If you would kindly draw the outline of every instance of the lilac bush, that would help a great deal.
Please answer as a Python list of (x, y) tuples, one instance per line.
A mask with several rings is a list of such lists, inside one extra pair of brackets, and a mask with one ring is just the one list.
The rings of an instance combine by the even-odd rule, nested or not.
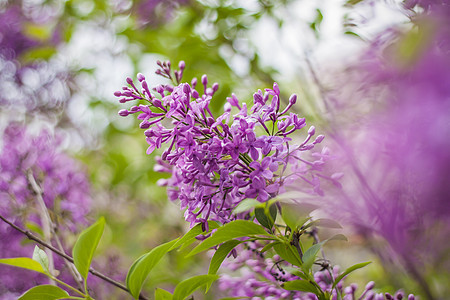
[[(57, 228), (58, 232), (75, 232), (82, 226), (86, 225), (86, 216), (90, 210), (91, 202), (87, 177), (77, 162), (61, 152), (59, 148), (60, 140), (54, 137), (48, 132), (43, 131), (40, 135), (36, 136), (29, 134), (24, 126), (16, 124), (10, 124), (4, 131), (2, 141), (3, 146), (0, 156), (0, 214), (20, 227), (35, 230), (43, 225), (42, 212), (37, 199), (39, 191), (35, 190), (31, 181), (35, 180), (42, 192), (42, 198), (48, 210), (52, 222)], [(5, 272), (7, 267), (1, 266), (0, 299), (12, 299), (33, 285), (48, 282), (42, 275), (35, 275), (35, 273), (14, 268), (9, 272)], [(19, 232), (10, 227), (5, 223), (1, 222), (0, 229), (2, 240), (0, 244), (0, 258), (24, 256), (28, 257), (33, 251), (34, 245), (30, 243), (23, 244), (25, 237)], [(65, 268), (62, 259), (55, 259), (55, 268)]]
[[(151, 90), (143, 74), (137, 76), (142, 89), (138, 89), (132, 79), (128, 78), (127, 83), (131, 86), (115, 93), (121, 103), (132, 101), (141, 101), (145, 103), (133, 106), (128, 110), (123, 108), (118, 114), (122, 116), (137, 114), (140, 121), (140, 128), (145, 129), (146, 140), (149, 146), (146, 154), (150, 154), (164, 144), (168, 146), (157, 160), (156, 171), (172, 173), (172, 177), (158, 182), (168, 188), (169, 199), (173, 201), (179, 199), (182, 209), (186, 209), (185, 217), (191, 224), (202, 223), (206, 227), (206, 220), (214, 220), (226, 223), (245, 215), (233, 215), (233, 209), (245, 198), (255, 198), (261, 202), (265, 202), (286, 189), (286, 185), (295, 182), (297, 190), (312, 194), (323, 194), (320, 184), (322, 178), (335, 182), (333, 178), (322, 173), (324, 163), (329, 157), (328, 149), (312, 153), (312, 149), (324, 139), (323, 135), (316, 135), (314, 126), (310, 127), (303, 142), (297, 144), (291, 143), (291, 136), (306, 126), (306, 120), (288, 110), (297, 102), (297, 96), (293, 93), (286, 107), (282, 108), (279, 87), (275, 82), (272, 89), (258, 90), (253, 96), (253, 104), (249, 109), (246, 103), (241, 104), (234, 94), (228, 98), (222, 115), (215, 117), (209, 106), (218, 87), (217, 83), (208, 86), (208, 77), (204, 74), (199, 85), (195, 77), (190, 84), (181, 82), (185, 66), (184, 62), (180, 62), (179, 67), (172, 75), (170, 62), (159, 63), (160, 69), (156, 73), (173, 80), (176, 85), (158, 85)], [(233, 108), (237, 111), (234, 115)]]
[[(343, 125), (339, 118), (332, 120), (335, 130), (333, 134), (338, 144), (342, 146), (342, 163), (349, 180), (343, 183), (345, 192), (339, 191), (338, 198), (330, 198), (325, 207), (334, 218), (340, 218), (346, 224), (351, 224), (359, 234), (374, 242), (374, 249), (389, 266), (393, 260), (400, 263), (419, 284), (429, 299), (435, 297), (425, 270), (432, 270), (434, 274), (448, 270), (450, 261), (446, 257), (450, 248), (448, 243), (443, 242), (450, 233), (450, 211), (448, 203), (450, 192), (448, 181), (450, 174), (450, 153), (448, 112), (450, 108), (450, 44), (448, 38), (450, 6), (442, 1), (413, 1), (425, 10), (413, 18), (416, 27), (406, 32), (391, 29), (389, 34), (383, 35), (373, 44), (363, 58), (364, 63), (356, 68), (357, 99), (350, 97), (340, 102), (343, 108), (346, 104), (354, 112), (355, 104), (371, 112), (355, 119), (353, 124)], [(350, 111), (337, 110), (343, 115)]]

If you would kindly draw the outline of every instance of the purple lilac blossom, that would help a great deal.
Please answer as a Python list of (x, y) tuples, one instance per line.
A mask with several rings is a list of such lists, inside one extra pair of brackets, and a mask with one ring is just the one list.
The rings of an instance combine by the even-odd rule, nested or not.
[[(239, 254), (236, 258), (229, 257), (223, 264), (223, 270), (228, 272), (220, 276), (219, 283), (219, 289), (226, 292), (230, 297), (247, 297), (250, 299), (269, 299), (318, 300), (317, 296), (311, 293), (296, 291), (290, 291), (283, 289), (282, 284), (289, 281), (296, 280), (300, 280), (300, 278), (291, 274), (293, 266), (284, 261), (277, 255), (267, 258), (260, 252), (263, 247), (259, 242), (249, 242), (244, 245), (240, 245)], [(377, 293), (373, 290), (375, 283), (370, 281), (361, 293), (357, 293), (357, 284), (351, 284), (345, 287), (342, 281), (337, 284), (337, 288), (342, 296), (342, 299), (347, 300), (359, 299), (364, 300), (400, 299), (404, 298), (404, 293), (400, 290), (393, 296), (388, 293), (385, 294)], [(323, 291), (331, 292), (333, 300), (338, 299), (336, 289), (332, 290), (333, 280), (328, 270), (323, 270), (314, 272), (314, 279)], [(339, 273), (339, 267), (335, 266), (332, 270), (333, 278), (337, 277)], [(408, 299), (412, 300), (416, 298), (412, 295), (409, 295)]]
[[(346, 127), (338, 126), (339, 134), (333, 134), (344, 151), (342, 163), (352, 167), (346, 173), (353, 184), (344, 184), (345, 188), (340, 201), (333, 197), (327, 205), (332, 216), (341, 218), (348, 224), (352, 224), (359, 233), (371, 240), (375, 237), (384, 239), (390, 247), (376, 251), (389, 263), (394, 256), (421, 285), (428, 298), (433, 299), (432, 292), (423, 276), (424, 270), (430, 268), (435, 274), (442, 270), (447, 273), (450, 266), (448, 256), (450, 245), (447, 240), (450, 233), (449, 179), (450, 175), (450, 124), (449, 120), (450, 102), (450, 45), (448, 38), (450, 23), (449, 5), (443, 1), (415, 1), (419, 4), (430, 4), (425, 11), (414, 19), (417, 27), (406, 33), (393, 35), (388, 41), (381, 39), (374, 44), (364, 58), (364, 64), (358, 68), (359, 84), (358, 92), (362, 99), (371, 99), (363, 104), (370, 106), (372, 112), (355, 121), (357, 128), (350, 125)], [(417, 39), (417, 48), (407, 48), (406, 56), (404, 45), (413, 38)]]
[[(185, 218), (192, 226), (197, 223), (207, 224), (206, 220), (214, 220), (226, 223), (241, 216), (233, 215), (232, 211), (244, 198), (256, 198), (259, 202), (264, 202), (284, 191), (287, 182), (295, 182), (296, 189), (311, 194), (323, 194), (320, 184), (322, 178), (333, 179), (321, 173), (325, 162), (329, 157), (327, 148), (323, 148), (322, 152), (310, 154), (312, 149), (324, 139), (323, 134), (315, 137), (315, 127), (311, 127), (306, 134), (306, 138), (299, 144), (292, 143), (291, 135), (306, 126), (305, 119), (289, 111), (297, 97), (293, 95), (286, 108), (281, 109), (280, 92), (278, 85), (274, 83), (273, 88), (255, 93), (252, 106), (248, 109), (246, 103), (240, 104), (235, 95), (227, 99), (224, 113), (216, 118), (208, 107), (219, 85), (215, 83), (209, 88), (207, 75), (203, 75), (199, 87), (195, 78), (191, 84), (180, 83), (185, 66), (184, 62), (180, 62), (179, 69), (171, 75), (170, 62), (164, 63), (158, 62), (160, 69), (156, 73), (174, 80), (177, 85), (158, 85), (151, 90), (143, 74), (138, 74), (138, 80), (142, 87), (141, 91), (129, 77), (126, 82), (130, 85), (115, 93), (121, 103), (140, 100), (147, 103), (118, 111), (121, 116), (138, 113), (140, 128), (145, 129), (146, 140), (149, 145), (147, 153), (151, 154), (154, 150), (167, 145), (161, 157), (157, 158), (156, 171), (172, 173), (172, 177), (158, 181), (162, 185), (167, 186), (170, 200), (179, 200), (182, 209), (186, 209)], [(232, 114), (232, 106), (237, 111)]]
[[(42, 196), (54, 224), (58, 225), (58, 232), (75, 232), (79, 226), (87, 225), (85, 217), (90, 210), (91, 202), (86, 174), (81, 170), (78, 163), (58, 150), (60, 141), (51, 136), (48, 132), (43, 132), (37, 136), (29, 135), (22, 125), (12, 124), (7, 127), (3, 133), (2, 146), (0, 157), (0, 214), (20, 227), (25, 228), (31, 224), (42, 225), (39, 215), (39, 206), (37, 202), (35, 192), (32, 188), (28, 177), (30, 173), (42, 189)], [(1, 265), (0, 280), (0, 299), (10, 299), (18, 294), (35, 285), (48, 282), (46, 277), (33, 272)], [(32, 255), (35, 244), (29, 241), (19, 232), (10, 227), (2, 221), (0, 227), (1, 238), (0, 247), (0, 258), (21, 257), (28, 257)], [(58, 271), (65, 267), (61, 259), (55, 257), (55, 266)]]

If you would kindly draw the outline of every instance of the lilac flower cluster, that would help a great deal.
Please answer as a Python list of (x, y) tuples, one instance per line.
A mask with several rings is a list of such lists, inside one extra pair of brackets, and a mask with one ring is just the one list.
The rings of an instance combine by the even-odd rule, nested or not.
[[(240, 248), (238, 257), (234, 259), (230, 259), (224, 262), (224, 269), (233, 272), (239, 271), (238, 278), (224, 273), (219, 280), (219, 288), (232, 297), (248, 297), (251, 299), (272, 299), (317, 300), (317, 296), (311, 293), (296, 291), (290, 291), (283, 289), (282, 284), (289, 281), (296, 280), (300, 280), (300, 278), (291, 274), (292, 266), (284, 261), (277, 255), (270, 258), (266, 258), (260, 252), (263, 246), (256, 242), (250, 242)], [(337, 277), (339, 273), (339, 267), (335, 266), (332, 271), (326, 270), (318, 271), (314, 273), (314, 279), (323, 291), (331, 292), (332, 299), (338, 299), (336, 289), (332, 290), (333, 282), (333, 278)], [(400, 300), (404, 298), (403, 292), (399, 291), (393, 296), (388, 293), (383, 294), (373, 291), (375, 283), (370, 281), (358, 298), (362, 300), (389, 300), (398, 299)], [(352, 300), (356, 299), (357, 284), (354, 284), (344, 287), (342, 280), (336, 287), (344, 300)], [(410, 294), (407, 300), (415, 300), (414, 295)]]
[[(42, 226), (39, 206), (36, 193), (29, 179), (34, 178), (42, 190), (42, 197), (53, 223), (58, 227), (59, 232), (75, 231), (79, 225), (86, 225), (85, 215), (89, 212), (91, 200), (89, 193), (89, 186), (86, 175), (82, 172), (76, 162), (58, 150), (59, 141), (45, 131), (35, 138), (27, 133), (24, 126), (14, 124), (8, 126), (3, 133), (2, 145), (2, 151), (0, 155), (0, 214), (20, 227), (33, 229), (35, 225)], [(29, 271), (12, 268), (10, 272), (0, 272), (0, 299), (17, 299), (17, 293), (21, 293), (36, 284), (47, 282), (46, 278)], [(0, 226), (1, 241), (0, 246), (0, 257), (4, 258), (24, 256), (28, 257), (33, 253), (34, 243), (23, 244), (25, 237), (5, 223), (1, 221)], [(55, 265), (60, 271), (63, 266), (62, 260), (55, 260)], [(10, 267), (0, 266), (3, 270)], [(17, 280), (20, 276), (21, 280)]]
[[(140, 128), (144, 129), (148, 145), (148, 155), (164, 144), (169, 145), (158, 160), (157, 171), (172, 173), (172, 178), (158, 182), (167, 187), (170, 200), (180, 199), (182, 209), (186, 209), (185, 218), (192, 224), (200, 222), (207, 225), (206, 220), (215, 220), (225, 223), (237, 217), (232, 214), (233, 208), (245, 198), (254, 198), (263, 203), (284, 190), (287, 183), (296, 182), (296, 187), (305, 193), (322, 194), (320, 178), (334, 179), (321, 173), (324, 164), (329, 156), (328, 149), (324, 148), (322, 153), (306, 154), (325, 138), (322, 134), (315, 137), (315, 127), (310, 127), (303, 142), (297, 145), (292, 144), (290, 136), (306, 126), (306, 120), (289, 111), (298, 99), (295, 94), (290, 97), (286, 108), (281, 108), (280, 90), (275, 82), (272, 89), (259, 90), (253, 96), (253, 105), (249, 109), (245, 103), (240, 103), (234, 94), (228, 98), (223, 115), (215, 117), (209, 107), (211, 101), (218, 88), (217, 82), (209, 86), (207, 75), (202, 75), (200, 87), (195, 77), (190, 84), (181, 82), (185, 63), (180, 61), (179, 68), (172, 75), (170, 62), (164, 63), (158, 62), (159, 68), (156, 73), (173, 80), (176, 86), (166, 85), (158, 85), (151, 90), (143, 74), (136, 75), (142, 88), (138, 89), (130, 77), (126, 80), (130, 86), (114, 93), (122, 104), (131, 101), (142, 101), (146, 103), (118, 111), (120, 116), (139, 113)], [(233, 115), (232, 108), (236, 109), (237, 113)]]

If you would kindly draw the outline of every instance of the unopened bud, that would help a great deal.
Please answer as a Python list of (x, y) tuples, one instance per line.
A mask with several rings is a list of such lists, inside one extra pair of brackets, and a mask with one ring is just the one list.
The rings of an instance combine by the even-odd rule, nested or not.
[(206, 86), (208, 82), (208, 79), (206, 74), (205, 74), (201, 77), (201, 81), (204, 86)]
[(317, 136), (314, 142), (314, 143), (318, 144), (316, 143), (320, 143), (324, 140), (325, 136), (324, 135), (321, 135)]
[(127, 77), (126, 80), (127, 83), (131, 85), (133, 82), (133, 80), (129, 77)]
[(123, 109), (121, 110), (117, 113), (121, 116), (125, 117), (129, 115), (129, 111), (125, 109)]
[(141, 82), (145, 80), (145, 77), (142, 73), (138, 73), (137, 76), (138, 81)]
[(185, 69), (185, 62), (184, 61), (180, 61), (178, 66), (181, 71)]
[(408, 300), (415, 300), (415, 296), (412, 294), (411, 293), (408, 297)]
[(198, 78), (194, 77), (191, 82), (191, 85), (194, 90), (197, 84), (197, 79)]
[(315, 127), (313, 126), (312, 125), (308, 131), (308, 134), (312, 136), (315, 134)]
[(114, 96), (118, 97), (122, 96), (122, 92), (118, 91), (115, 91), (114, 94)]
[(215, 93), (219, 88), (219, 84), (218, 83), (214, 83), (212, 87), (212, 88)]
[[(368, 291), (373, 289), (375, 285), (375, 282), (374, 281), (370, 281), (365, 287), (366, 288), (364, 289)], [(336, 178), (336, 174), (333, 174), (332, 177), (332, 179), (334, 175)], [(341, 174), (343, 175), (342, 172)]]
[(199, 93), (195, 90), (193, 90), (192, 93), (192, 97), (196, 99), (199, 98)]
[(292, 94), (289, 99), (289, 101), (291, 105), (295, 104), (297, 100), (297, 96), (296, 94)]

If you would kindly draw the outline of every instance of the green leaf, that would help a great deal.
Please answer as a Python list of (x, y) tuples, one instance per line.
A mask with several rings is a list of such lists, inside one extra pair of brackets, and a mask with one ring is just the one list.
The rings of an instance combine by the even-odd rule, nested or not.
[(193, 249), (187, 256), (188, 257), (208, 249), (219, 244), (235, 238), (252, 236), (255, 235), (262, 235), (271, 236), (259, 225), (251, 221), (241, 220), (236, 220), (219, 227), (215, 233)]
[(50, 274), (49, 269), (49, 260), (46, 253), (41, 249), (37, 246), (35, 246), (33, 254), (32, 259), (36, 261), (43, 267), (44, 271)]
[(292, 280), (294, 281), (289, 281), (283, 284), (282, 285), (283, 289), (290, 290), (308, 292), (318, 294), (318, 289), (311, 283), (305, 280)]
[(134, 262), (130, 268), (127, 275), (126, 279), (126, 283), (127, 287), (130, 291), (130, 293), (134, 298), (138, 298), (143, 285), (150, 272), (154, 267), (168, 251), (170, 251), (177, 240), (174, 240), (167, 243), (158, 246), (153, 249), (149, 252), (143, 255)]
[(185, 247), (189, 245), (196, 240), (195, 237), (201, 234), (205, 234), (210, 232), (214, 229), (219, 228), (220, 226), (217, 222), (213, 221), (208, 221), (209, 228), (209, 232), (203, 232), (202, 228), (202, 224), (200, 223), (195, 226), (182, 237), (178, 239), (176, 243), (174, 244), (170, 250), (172, 250), (180, 246)]
[(333, 220), (324, 218), (319, 219), (315, 220), (315, 225), (318, 227), (332, 228), (341, 229), (342, 227), (339, 223)]
[(20, 300), (56, 300), (58, 299), (70, 297), (70, 295), (65, 291), (57, 286), (51, 285), (42, 285), (31, 288), (27, 291), (21, 296), (17, 299)]
[(196, 290), (202, 286), (206, 284), (206, 285), (210, 284), (219, 278), (219, 276), (217, 275), (199, 275), (185, 280), (179, 283), (176, 287), (174, 291), (173, 298), (173, 300), (183, 300), (189, 296)]
[(73, 248), (73, 254), (74, 264), (77, 269), (82, 277), (86, 280), (88, 275), (93, 256), (104, 230), (105, 220), (102, 216), (98, 221), (82, 232), (78, 238)]
[(279, 256), (286, 261), (294, 265), (301, 267), (302, 263), (302, 262), (298, 253), (294, 246), (291, 245), (287, 243), (275, 242), (273, 246), (274, 249)]
[(211, 260), (208, 272), (208, 274), (213, 275), (211, 274), (216, 274), (220, 266), (224, 260), (233, 249), (238, 245), (244, 241), (235, 240), (231, 240), (222, 244), (215, 253)]
[(22, 257), (20, 258), (19, 258), (0, 259), (0, 263), (3, 264), (22, 268), (38, 272), (44, 274), (48, 275), (49, 274), (45, 271), (40, 263), (30, 258), (26, 257)]
[(273, 247), (275, 243), (278, 243), (276, 242), (273, 242), (266, 244), (261, 250), (260, 252), (263, 253), (267, 251)]
[(157, 288), (156, 287), (155, 294), (155, 300), (172, 300), (173, 296), (171, 293), (163, 289)]
[(313, 245), (305, 251), (305, 252), (302, 259), (303, 263), (302, 268), (305, 273), (309, 272), (314, 262), (316, 257), (322, 246), (326, 241), (324, 241)]
[(372, 262), (362, 262), (364, 263), (359, 263), (352, 266), (348, 268), (336, 278), (333, 284), (332, 289), (333, 290), (338, 283), (346, 276), (350, 273), (356, 270), (364, 267), (371, 263)]
[(255, 216), (259, 223), (263, 226), (271, 230), (275, 221), (277, 214), (277, 209), (275, 204), (273, 204), (269, 207), (268, 211), (266, 208), (260, 207), (255, 208)]
[(241, 213), (252, 210), (253, 208), (262, 206), (262, 203), (258, 201), (255, 199), (245, 199), (242, 201), (234, 208), (233, 213), (236, 214)]

